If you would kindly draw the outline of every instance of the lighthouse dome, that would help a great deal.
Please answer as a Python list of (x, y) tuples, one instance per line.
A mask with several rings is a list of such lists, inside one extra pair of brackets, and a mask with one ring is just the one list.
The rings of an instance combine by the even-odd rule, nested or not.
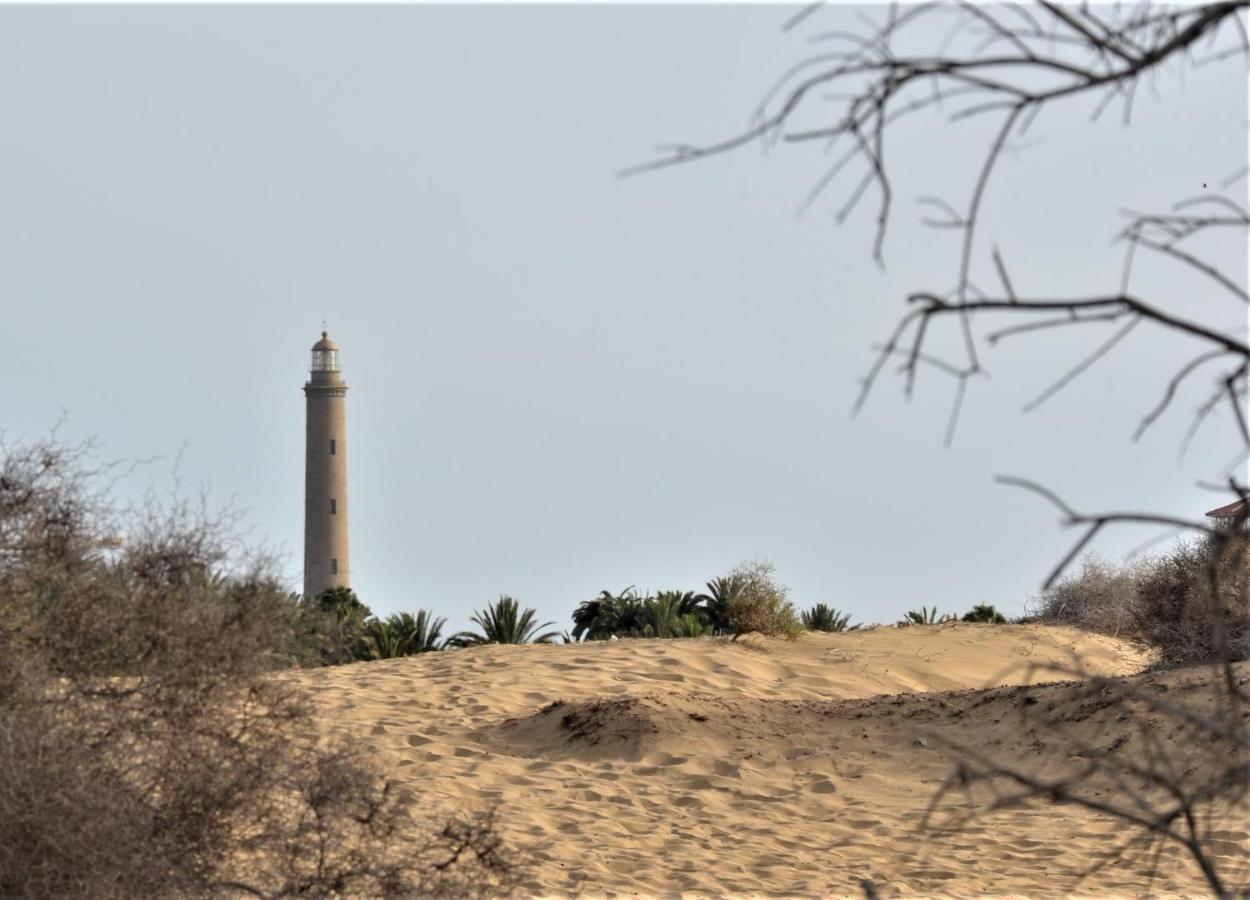
[(336, 343), (328, 338), (327, 332), (322, 331), (320, 340), (312, 346), (311, 350), (318, 351), (337, 350), (339, 349)]

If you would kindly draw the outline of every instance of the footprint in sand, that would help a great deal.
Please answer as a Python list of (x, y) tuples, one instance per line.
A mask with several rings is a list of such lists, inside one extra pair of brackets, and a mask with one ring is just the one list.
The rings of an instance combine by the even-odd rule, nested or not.
[(831, 794), (836, 793), (836, 786), (828, 778), (822, 778), (813, 782), (810, 787), (811, 792), (817, 794)]
[(1209, 840), (1206, 845), (1209, 853), (1218, 857), (1227, 857), (1244, 858), (1246, 855), (1246, 849), (1239, 843), (1229, 841), (1213, 840)]
[(675, 756), (666, 753), (652, 761), (654, 765), (662, 767), (680, 766), (687, 762), (688, 758)]
[(880, 825), (880, 820), (876, 819), (864, 819), (860, 820), (846, 820), (845, 824), (855, 831), (868, 831)]
[(1213, 840), (1238, 842), (1250, 839), (1250, 834), (1243, 831), (1214, 830), (1209, 833), (1209, 838)]
[(686, 679), (679, 673), (672, 673), (658, 672), (656, 673), (641, 673), (641, 677), (646, 679), (676, 683), (684, 683)]

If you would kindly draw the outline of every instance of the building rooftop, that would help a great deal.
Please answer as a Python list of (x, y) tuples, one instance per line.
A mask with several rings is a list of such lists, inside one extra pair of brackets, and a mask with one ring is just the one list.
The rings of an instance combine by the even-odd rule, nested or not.
[(1250, 502), (1250, 498), (1244, 498), (1209, 511), (1205, 515), (1211, 518), (1234, 518), (1240, 516), (1245, 515)]

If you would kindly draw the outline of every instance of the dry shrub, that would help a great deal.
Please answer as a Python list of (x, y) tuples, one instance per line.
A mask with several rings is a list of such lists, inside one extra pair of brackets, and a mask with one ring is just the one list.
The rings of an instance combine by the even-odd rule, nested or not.
[(513, 877), (489, 818), (422, 827), (411, 818), (411, 803), (379, 780), (362, 756), (342, 744), (321, 739), (306, 698), (271, 670), (300, 657), (303, 634), (299, 604), (282, 587), (267, 559), (251, 557), (229, 536), (231, 523), (180, 502), (117, 515), (97, 486), (108, 471), (90, 471), (88, 450), (46, 442), (4, 449), (0, 465), (0, 897), (249, 896), (459, 896), (505, 893)]
[(1135, 636), (1137, 624), (1137, 591), (1139, 570), (1130, 566), (1117, 566), (1095, 555), (1083, 558), (1079, 572), (1064, 578), (1029, 603), (1031, 617), (1048, 624), (1063, 625), (1115, 636)]
[(1140, 637), (1160, 650), (1164, 663), (1182, 664), (1224, 659), (1233, 661), (1250, 659), (1250, 602), (1247, 597), (1247, 564), (1250, 560), (1250, 533), (1239, 531), (1204, 536), (1201, 540), (1180, 543), (1171, 553), (1148, 563), (1138, 582), (1135, 627)]
[(765, 560), (739, 564), (727, 577), (739, 583), (740, 589), (730, 597), (727, 606), (728, 625), (734, 640), (745, 634), (756, 633), (789, 639), (795, 638), (805, 630), (793, 605), (788, 599), (788, 590), (777, 581), (773, 564)]
[[(1166, 553), (1127, 566), (1117, 566), (1093, 556), (1085, 558), (1079, 573), (1063, 579), (1033, 601), (1031, 611), (1035, 620), (1135, 639), (1159, 650), (1164, 664), (1192, 664), (1227, 658), (1232, 661), (1250, 659), (1250, 603), (1247, 598), (1247, 565), (1250, 561), (1250, 535), (1244, 531), (1206, 535), (1200, 539), (1180, 542)], [(1220, 648), (1226, 642), (1227, 655)]]

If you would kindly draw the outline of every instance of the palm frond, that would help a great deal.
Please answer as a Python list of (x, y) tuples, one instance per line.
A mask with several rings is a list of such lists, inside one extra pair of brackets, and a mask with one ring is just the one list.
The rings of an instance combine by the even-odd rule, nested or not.
[(460, 632), (449, 639), (449, 643), (459, 646), (468, 646), (478, 644), (502, 644), (551, 643), (560, 636), (558, 631), (541, 631), (555, 624), (551, 622), (537, 623), (535, 610), (528, 608), (521, 610), (517, 601), (508, 595), (500, 595), (499, 600), (474, 613), (470, 620), (479, 627), (477, 632)]
[(807, 630), (834, 633), (855, 629), (859, 626), (850, 626), (850, 614), (841, 612), (823, 603), (819, 603), (800, 614), (801, 621)]

